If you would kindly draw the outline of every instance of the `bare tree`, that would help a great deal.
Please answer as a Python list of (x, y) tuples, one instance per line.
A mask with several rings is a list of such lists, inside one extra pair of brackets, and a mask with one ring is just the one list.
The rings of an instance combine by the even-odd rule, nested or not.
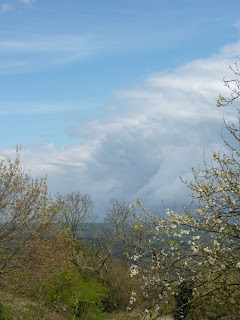
[[(78, 256), (84, 269), (96, 272), (101, 277), (108, 272), (108, 263), (112, 256), (116, 256), (114, 257), (121, 256), (122, 259), (125, 255), (129, 257), (129, 251), (131, 247), (132, 243), (132, 236), (131, 231), (133, 231), (130, 225), (131, 218), (131, 214), (129, 204), (123, 200), (119, 200), (114, 198), (111, 199), (106, 207), (106, 217), (104, 221), (105, 223), (103, 227), (98, 226), (95, 231), (88, 244), (93, 255), (87, 259), (82, 254)], [(93, 260), (94, 262), (94, 267), (93, 264)]]
[(61, 210), (60, 210), (62, 217), (62, 226), (66, 233), (69, 241), (70, 247), (70, 253), (71, 259), (70, 259), (73, 264), (79, 271), (85, 269), (89, 271), (94, 271), (93, 263), (93, 255), (84, 243), (80, 238), (81, 233), (83, 230), (85, 223), (92, 222), (94, 218), (94, 203), (90, 195), (86, 194), (82, 194), (78, 191), (74, 191), (63, 195), (57, 193), (57, 202)]
[(109, 201), (109, 203), (106, 208), (106, 215), (105, 222), (109, 224), (110, 234), (116, 240), (111, 241), (115, 243), (115, 250), (118, 251), (120, 250), (128, 255), (130, 247), (131, 239), (131, 232), (130, 227), (132, 215), (130, 209), (129, 203), (128, 203), (123, 200), (121, 200), (114, 198)]
[(127, 260), (135, 253), (136, 247), (139, 250), (148, 243), (149, 234), (145, 225), (138, 228), (135, 228), (134, 226), (136, 222), (136, 217), (133, 216), (133, 213), (129, 204), (123, 200), (119, 200), (114, 198), (115, 199), (110, 200), (106, 210), (106, 215), (105, 222), (109, 223), (110, 232), (115, 239), (115, 243), (116, 251), (122, 252)]
[(91, 222), (94, 218), (94, 213), (93, 211), (94, 207), (94, 203), (90, 195), (86, 194), (82, 194), (78, 191), (75, 191), (64, 195), (58, 194), (57, 197), (59, 203), (62, 203), (61, 210), (63, 218), (63, 221), (67, 228), (69, 228), (71, 238), (76, 239), (79, 235), (82, 227), (85, 222)]

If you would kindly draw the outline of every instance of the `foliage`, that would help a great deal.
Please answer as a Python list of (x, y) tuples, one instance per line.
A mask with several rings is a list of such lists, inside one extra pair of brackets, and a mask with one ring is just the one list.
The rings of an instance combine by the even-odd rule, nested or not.
[(8, 309), (0, 303), (0, 320), (6, 320), (10, 319), (10, 315)]
[(52, 201), (48, 193), (47, 188), (46, 179), (32, 179), (29, 173), (24, 173), (20, 165), (20, 151), (17, 147), (16, 154), (14, 161), (9, 158), (0, 160), (0, 253), (0, 275), (2, 276), (14, 272), (19, 268), (29, 263), (34, 263), (36, 257), (41, 257), (42, 248), (46, 245), (54, 245), (51, 241), (52, 235), (56, 234), (53, 230), (53, 225), (58, 209), (57, 205)]
[(139, 286), (137, 287), (130, 277), (128, 270), (128, 264), (120, 258), (111, 257), (108, 261), (107, 265), (108, 267), (108, 272), (104, 278), (104, 282), (107, 287), (109, 291), (109, 298), (105, 302), (104, 307), (107, 312), (112, 312), (116, 310), (124, 310), (128, 307), (131, 294), (132, 290), (139, 292)]
[(185, 319), (189, 313), (191, 306), (189, 303), (192, 299), (193, 288), (193, 284), (186, 281), (184, 281), (180, 283), (175, 293), (176, 307), (174, 314), (174, 319), (178, 320)]
[(105, 287), (94, 278), (90, 279), (85, 279), (84, 274), (80, 274), (76, 269), (70, 268), (58, 273), (57, 273), (46, 283), (44, 283), (41, 289), (46, 301), (48, 306), (50, 307), (67, 309), (74, 315), (79, 319), (87, 319), (91, 320), (97, 319), (101, 319), (102, 315), (104, 299), (105, 301), (108, 297), (108, 291), (106, 287)]

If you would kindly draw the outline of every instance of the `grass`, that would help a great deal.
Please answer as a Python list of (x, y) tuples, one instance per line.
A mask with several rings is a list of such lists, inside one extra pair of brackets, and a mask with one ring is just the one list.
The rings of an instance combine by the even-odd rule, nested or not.
[(39, 301), (35, 301), (11, 292), (5, 290), (0, 292), (0, 300), (3, 307), (3, 312), (0, 313), (0, 320), (34, 320), (32, 319), (39, 320), (72, 320), (64, 314), (57, 313), (51, 310), (49, 310)]

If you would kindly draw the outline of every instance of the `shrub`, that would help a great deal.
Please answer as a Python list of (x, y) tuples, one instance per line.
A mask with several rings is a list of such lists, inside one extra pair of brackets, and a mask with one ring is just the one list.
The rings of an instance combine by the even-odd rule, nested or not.
[(8, 317), (10, 317), (7, 307), (3, 306), (0, 302), (0, 320), (6, 320), (11, 319)]
[(103, 310), (103, 302), (108, 296), (108, 289), (95, 279), (87, 279), (75, 269), (71, 268), (68, 269), (55, 274), (47, 283), (43, 284), (41, 290), (48, 307), (60, 309), (66, 309), (78, 319), (85, 319), (94, 320), (101, 319)]

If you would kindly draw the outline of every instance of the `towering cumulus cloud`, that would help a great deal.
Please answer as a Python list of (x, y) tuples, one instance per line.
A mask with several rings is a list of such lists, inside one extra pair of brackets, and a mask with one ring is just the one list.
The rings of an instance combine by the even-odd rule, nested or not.
[[(168, 205), (176, 203), (180, 205), (187, 200), (187, 191), (180, 181), (179, 176), (187, 179), (191, 178), (191, 167), (202, 163), (202, 154), (205, 147), (206, 159), (210, 156), (211, 150), (217, 150), (221, 148), (221, 125), (223, 114), (228, 121), (234, 120), (235, 109), (220, 110), (216, 108), (216, 103), (219, 93), (224, 95), (225, 89), (222, 82), (223, 76), (231, 76), (228, 67), (238, 61), (239, 43), (235, 43), (222, 49), (219, 54), (203, 60), (199, 60), (188, 63), (176, 69), (150, 75), (142, 85), (137, 88), (117, 92), (113, 108), (100, 119), (94, 119), (86, 123), (77, 123), (74, 127), (66, 128), (66, 134), (81, 138), (81, 142), (61, 148), (56, 148), (51, 145), (45, 145), (40, 148), (32, 150), (23, 148), (23, 160), (32, 170), (33, 174), (47, 174), (50, 188), (54, 192), (58, 191), (67, 192), (75, 189), (92, 194), (99, 208), (110, 198), (114, 196), (125, 199), (131, 202), (140, 197), (143, 203), (153, 209), (160, 208), (162, 200)], [(9, 150), (1, 151), (2, 155), (9, 154)]]

